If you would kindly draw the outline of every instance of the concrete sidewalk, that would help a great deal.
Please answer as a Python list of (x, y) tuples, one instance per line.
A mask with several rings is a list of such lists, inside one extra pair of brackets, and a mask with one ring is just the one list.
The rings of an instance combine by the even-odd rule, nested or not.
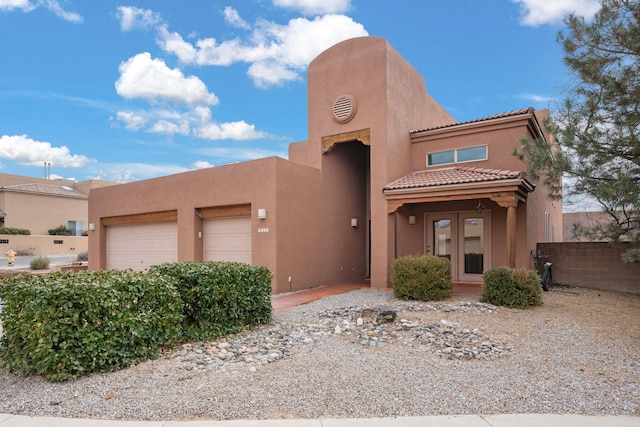
[(308, 420), (295, 419), (281, 420), (242, 420), (220, 421), (129, 421), (35, 417), (19, 416), (0, 414), (0, 427), (115, 427), (119, 426), (126, 427), (510, 427), (514, 426), (523, 427), (543, 426), (548, 427), (636, 427), (640, 426), (640, 417), (622, 416), (591, 416), (560, 414), (489, 415), (485, 416), (475, 415), (414, 417), (368, 419), (330, 419)]

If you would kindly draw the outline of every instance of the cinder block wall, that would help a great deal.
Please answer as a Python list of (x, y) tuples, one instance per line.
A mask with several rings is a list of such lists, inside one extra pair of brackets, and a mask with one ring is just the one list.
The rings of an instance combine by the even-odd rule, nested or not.
[(606, 242), (564, 242), (560, 243), (537, 243), (537, 249), (548, 256), (553, 265), (552, 269), (554, 281), (573, 286), (640, 294), (640, 264), (626, 264), (622, 262), (621, 254), (629, 248), (629, 244), (612, 245)]

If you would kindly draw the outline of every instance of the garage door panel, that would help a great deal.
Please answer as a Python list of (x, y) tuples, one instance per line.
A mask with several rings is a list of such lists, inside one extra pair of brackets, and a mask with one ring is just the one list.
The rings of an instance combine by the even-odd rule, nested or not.
[(141, 271), (146, 269), (153, 265), (169, 262), (177, 262), (177, 224), (174, 222), (141, 224), (113, 226), (107, 227), (107, 269), (130, 269)]
[(208, 261), (226, 261), (247, 263), (251, 264), (251, 219), (248, 215), (241, 217), (232, 217), (208, 219), (204, 224), (204, 258)]

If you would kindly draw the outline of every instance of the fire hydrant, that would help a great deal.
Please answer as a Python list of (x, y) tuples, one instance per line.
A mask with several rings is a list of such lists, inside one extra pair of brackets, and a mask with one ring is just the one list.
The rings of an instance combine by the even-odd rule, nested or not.
[(15, 252), (11, 249), (10, 249), (6, 252), (8, 264), (9, 266), (13, 266), (15, 261)]

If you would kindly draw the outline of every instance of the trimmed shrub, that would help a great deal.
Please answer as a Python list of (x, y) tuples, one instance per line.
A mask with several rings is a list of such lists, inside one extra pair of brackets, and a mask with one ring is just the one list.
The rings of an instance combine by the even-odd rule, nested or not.
[(446, 258), (428, 255), (411, 255), (396, 259), (393, 265), (393, 273), (391, 280), (394, 290), (394, 296), (403, 299), (415, 299), (424, 301), (437, 300), (443, 300), (450, 296), (452, 291), (452, 279), (450, 262)]
[(48, 230), (48, 234), (51, 235), (57, 235), (70, 236), (73, 234), (71, 230), (66, 226), (65, 225), (61, 225), (53, 229)]
[(26, 229), (13, 228), (7, 227), (0, 227), (0, 234), (11, 235), (31, 235), (30, 230)]
[(45, 270), (49, 268), (50, 262), (49, 258), (44, 256), (40, 256), (33, 258), (30, 263), (30, 268), (33, 270)]
[(19, 248), (15, 250), (15, 256), (33, 256), (34, 254), (35, 248)]
[(492, 269), (484, 273), (484, 285), (482, 294), (480, 300), (491, 304), (513, 308), (525, 309), (532, 306), (542, 305), (541, 286), (540, 279), (537, 273), (532, 270), (514, 269), (506, 267), (501, 267)]
[(208, 340), (239, 331), (245, 327), (270, 322), (272, 309), (271, 302), (271, 272), (265, 267), (232, 262), (188, 262), (184, 263), (168, 263), (150, 267), (150, 271), (168, 275), (178, 279), (178, 290), (185, 304), (184, 313), (183, 337), (187, 339)]
[(179, 338), (182, 319), (182, 303), (175, 286), (175, 280), (168, 276), (127, 271), (66, 271), (44, 275), (19, 275), (4, 279), (0, 294), (4, 307), (0, 316), (4, 330), (0, 345), (0, 367), (26, 375), (43, 375), (50, 380), (61, 381), (96, 372), (106, 372), (126, 367), (143, 360), (157, 357), (162, 347), (176, 342)]

